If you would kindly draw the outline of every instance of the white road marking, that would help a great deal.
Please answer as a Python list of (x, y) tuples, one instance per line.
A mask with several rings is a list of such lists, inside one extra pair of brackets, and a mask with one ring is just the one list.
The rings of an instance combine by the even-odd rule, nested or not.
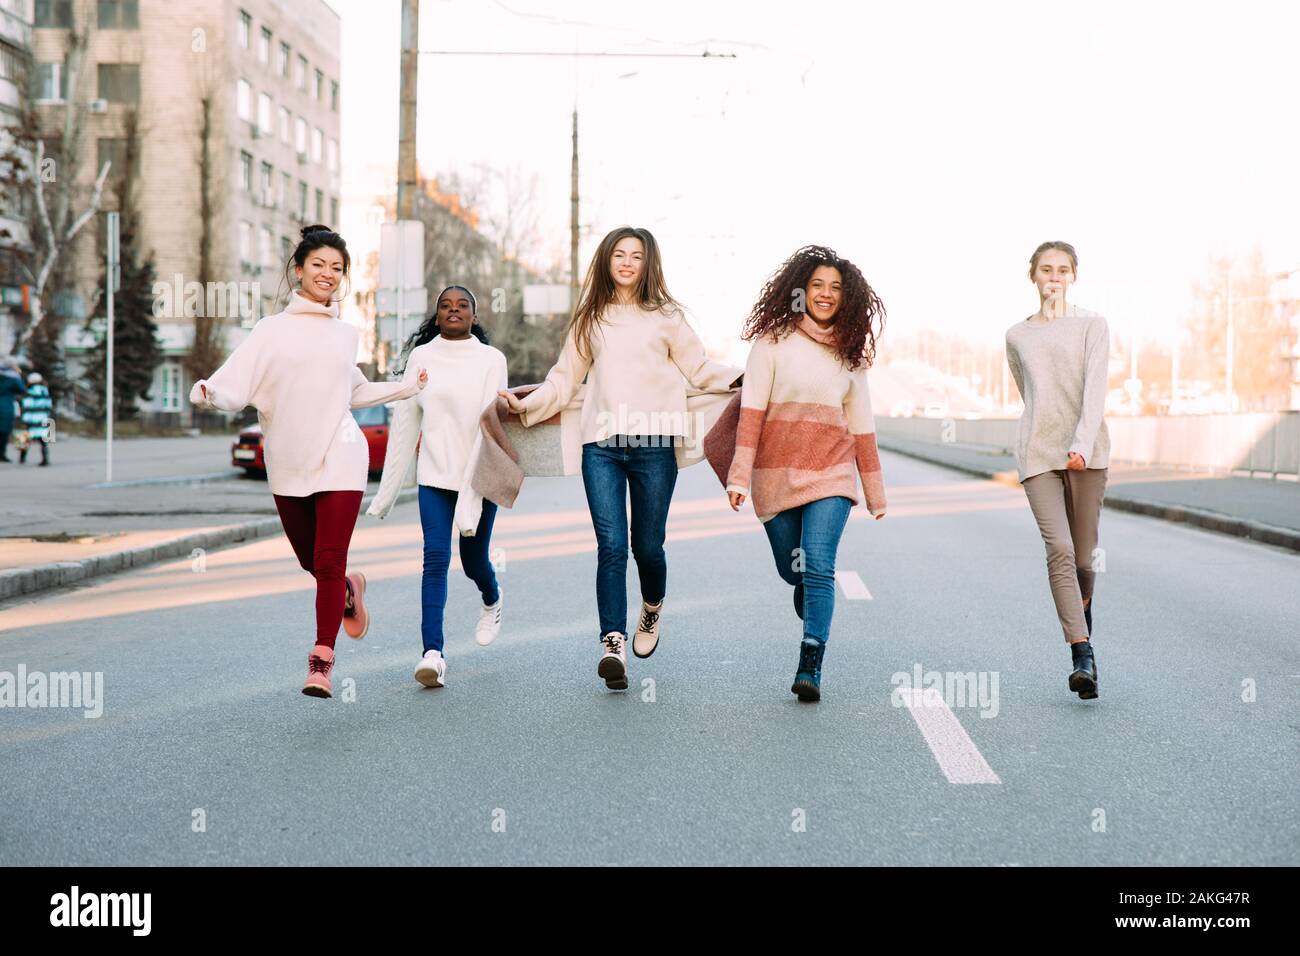
[(899, 687), (893, 691), (901, 699), (916, 723), (942, 771), (950, 783), (960, 784), (1001, 783), (1000, 779), (989, 765), (935, 687), (920, 689)]
[(851, 600), (873, 600), (872, 595), (856, 571), (836, 571), (835, 576), (846, 599)]

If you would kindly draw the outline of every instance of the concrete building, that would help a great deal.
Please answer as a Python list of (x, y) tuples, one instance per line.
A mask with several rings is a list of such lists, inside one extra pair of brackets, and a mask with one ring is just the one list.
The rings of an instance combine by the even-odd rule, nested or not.
[[(150, 420), (179, 424), (189, 422), (189, 378), (181, 363), (193, 342), (195, 305), (221, 317), (226, 351), (235, 347), (259, 315), (272, 311), (287, 297), (283, 268), (304, 223), (340, 221), (340, 20), (325, 0), (36, 0), (33, 13), (34, 87), (42, 130), (57, 137), (68, 108), (84, 111), (77, 179), (86, 195), (105, 160), (121, 165), (128, 113), (135, 111), (141, 135), (139, 186), (136, 195), (141, 243), (154, 254), (158, 281), (170, 289), (160, 297), (159, 330), (167, 357), (156, 373), (151, 402), (142, 409)], [(76, 250), (76, 293), (62, 306), (69, 377), (80, 376), (80, 358), (97, 337), (80, 330), (102, 276), (104, 220), (101, 214), (79, 238)], [(86, 28), (89, 42), (74, 90), (63, 72), (72, 28)], [(211, 162), (208, 222), (201, 216), (204, 103), (209, 103), (206, 141)], [(211, 242), (207, 285), (199, 288), (200, 252), (206, 229)], [(111, 176), (103, 208), (119, 207)], [(102, 322), (103, 306), (96, 306), (96, 320)]]
[[(30, 234), (26, 223), (30, 210), (30, 197), (17, 190), (0, 202), (0, 356), (8, 353), (14, 341), (17, 315), (25, 309), (30, 291), (27, 277), (20, 263), (31, 250)], [(11, 127), (21, 124), (23, 101), (31, 68), (32, 19), (32, 0), (0, 0), (0, 127)]]

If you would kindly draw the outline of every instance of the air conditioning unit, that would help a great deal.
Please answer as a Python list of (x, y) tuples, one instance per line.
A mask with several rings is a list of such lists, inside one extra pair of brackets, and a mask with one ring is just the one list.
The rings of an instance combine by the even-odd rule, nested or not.
[(108, 100), (100, 98), (87, 101), (87, 107), (89, 113), (96, 114), (106, 114), (108, 110)]

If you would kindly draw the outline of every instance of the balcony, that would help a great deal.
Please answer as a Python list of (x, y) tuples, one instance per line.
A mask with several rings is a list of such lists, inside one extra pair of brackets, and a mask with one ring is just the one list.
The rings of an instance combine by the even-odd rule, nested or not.
[(30, 53), (32, 44), (32, 25), (8, 9), (0, 7), (0, 39), (20, 48), (25, 52)]

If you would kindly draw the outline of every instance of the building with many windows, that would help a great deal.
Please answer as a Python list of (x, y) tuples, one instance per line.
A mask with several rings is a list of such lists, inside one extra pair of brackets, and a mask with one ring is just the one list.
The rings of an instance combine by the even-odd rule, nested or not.
[[(42, 130), (57, 138), (68, 109), (81, 111), (82, 127), (77, 180), (87, 194), (105, 160), (120, 172), (130, 114), (134, 112), (140, 133), (140, 167), (135, 199), (141, 243), (154, 254), (158, 281), (172, 290), (160, 298), (157, 320), (167, 359), (157, 372), (146, 417), (177, 423), (189, 422), (188, 378), (183, 361), (193, 340), (195, 307), (220, 314), (226, 352), (235, 347), (255, 320), (287, 295), (283, 269), (303, 223), (339, 221), (340, 22), (326, 0), (36, 0), (33, 10), (34, 93)], [(83, 331), (86, 307), (102, 279), (104, 218), (100, 215), (77, 243), (75, 301), (63, 305), (69, 376), (79, 377), (79, 358), (97, 337)], [(89, 38), (73, 90), (65, 69), (72, 30), (84, 28)], [(111, 173), (102, 208), (119, 208)], [(201, 247), (209, 247), (207, 276), (200, 276)], [(210, 169), (206, 184), (200, 170), (205, 147)], [(205, 187), (210, 214), (202, 215)]]

